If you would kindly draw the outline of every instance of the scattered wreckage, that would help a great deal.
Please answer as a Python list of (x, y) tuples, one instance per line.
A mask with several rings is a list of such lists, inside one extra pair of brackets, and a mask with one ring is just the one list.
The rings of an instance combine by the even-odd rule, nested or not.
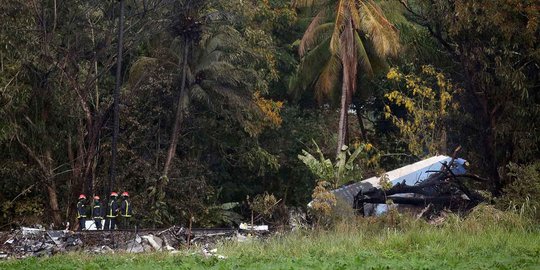
[[(359, 214), (366, 216), (373, 215), (379, 215), (387, 211), (390, 203), (399, 207), (405, 206), (428, 209), (432, 207), (437, 210), (448, 209), (454, 211), (468, 210), (487, 200), (480, 193), (468, 187), (465, 183), (466, 178), (476, 181), (486, 181), (479, 177), (467, 173), (467, 161), (463, 159), (440, 155), (436, 156), (387, 172), (381, 177), (373, 177), (331, 191), (338, 199), (343, 200), (357, 210)], [(382, 187), (384, 182), (388, 183), (386, 188)]]
[(190, 230), (182, 227), (174, 226), (164, 230), (126, 230), (104, 231), (93, 230), (78, 232), (67, 230), (46, 230), (40, 226), (36, 228), (22, 227), (20, 229), (9, 232), (0, 232), (0, 259), (51, 256), (55, 254), (73, 251), (80, 251), (99, 254), (120, 252), (135, 253), (158, 251), (177, 253), (182, 246), (192, 246), (199, 250), (204, 257), (213, 256), (225, 258), (217, 253), (214, 247), (218, 241), (234, 241), (243, 242), (258, 236), (268, 235), (269, 231), (267, 227), (259, 226), (252, 228), (244, 224), (245, 229), (226, 228), (206, 229), (198, 228)]
[[(219, 241), (236, 241), (241, 242), (250, 241), (253, 237), (269, 235), (269, 229), (267, 225), (253, 226), (242, 222), (238, 228), (216, 229), (188, 229), (176, 226), (163, 230), (127, 230), (105, 231), (88, 229), (82, 232), (75, 232), (68, 230), (46, 230), (42, 227), (32, 228), (25, 227), (9, 232), (0, 232), (0, 259), (11, 258), (23, 258), (33, 256), (45, 256), (72, 251), (82, 251), (92, 253), (107, 253), (122, 252), (135, 253), (151, 251), (163, 251), (175, 253), (183, 246), (194, 246), (200, 249), (201, 255), (222, 258), (213, 247)], [(400, 206), (411, 206), (422, 210), (421, 215), (425, 214), (429, 208), (433, 212), (447, 209), (454, 211), (468, 210), (487, 200), (478, 192), (465, 185), (465, 180), (484, 181), (481, 177), (467, 173), (467, 162), (463, 159), (445, 156), (436, 156), (387, 172), (381, 177), (373, 177), (331, 191), (337, 199), (342, 200), (363, 215), (379, 215), (389, 210), (389, 204)], [(308, 222), (304, 211), (294, 211), (289, 216), (289, 222), (292, 229), (302, 228)]]

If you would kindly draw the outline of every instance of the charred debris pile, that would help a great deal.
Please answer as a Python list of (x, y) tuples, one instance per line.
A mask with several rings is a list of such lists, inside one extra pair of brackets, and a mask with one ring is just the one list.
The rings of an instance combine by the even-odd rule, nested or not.
[(51, 256), (55, 254), (78, 251), (97, 254), (121, 252), (128, 253), (135, 253), (161, 251), (176, 253), (184, 247), (190, 246), (205, 256), (214, 256), (223, 257), (215, 253), (215, 244), (220, 241), (248, 241), (254, 238), (269, 236), (271, 232), (266, 228), (259, 227), (243, 229), (194, 229), (190, 231), (182, 227), (174, 226), (164, 230), (141, 230), (91, 231), (76, 232), (68, 230), (46, 230), (39, 225), (35, 228), (25, 227), (9, 232), (0, 232), (0, 259), (13, 259), (31, 257)]

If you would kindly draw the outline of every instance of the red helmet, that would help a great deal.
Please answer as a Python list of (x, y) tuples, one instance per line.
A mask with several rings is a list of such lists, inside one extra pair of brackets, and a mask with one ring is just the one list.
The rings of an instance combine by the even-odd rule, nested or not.
[(96, 195), (94, 196), (94, 200), (100, 200), (100, 197)]
[(79, 199), (86, 199), (86, 196), (84, 194), (80, 194), (79, 197)]
[(113, 197), (113, 196), (116, 197), (119, 195), (115, 192), (111, 192), (110, 196)]
[(129, 197), (129, 196), (128, 192), (124, 192), (123, 191), (122, 196)]

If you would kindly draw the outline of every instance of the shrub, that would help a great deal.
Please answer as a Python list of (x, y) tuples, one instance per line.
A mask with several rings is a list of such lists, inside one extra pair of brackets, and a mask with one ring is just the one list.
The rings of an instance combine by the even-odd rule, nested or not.
[(528, 217), (538, 222), (540, 221), (540, 161), (535, 162), (527, 165), (522, 165), (511, 163), (507, 166), (509, 171), (507, 175), (510, 183), (504, 190), (504, 196), (498, 200), (499, 206), (508, 209), (512, 209), (520, 211), (520, 214)]
[(310, 209), (311, 214), (315, 217), (317, 226), (318, 225), (328, 226), (331, 221), (331, 216), (333, 208), (337, 202), (335, 195), (328, 190), (329, 183), (320, 179), (313, 191), (312, 198), (313, 198)]

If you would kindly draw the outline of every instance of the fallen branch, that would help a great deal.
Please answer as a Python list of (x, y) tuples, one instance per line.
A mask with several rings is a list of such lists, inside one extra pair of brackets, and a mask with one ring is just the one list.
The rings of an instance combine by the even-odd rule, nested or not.
[(28, 188), (25, 189), (14, 198), (10, 203), (11, 204), (13, 204), (16, 200), (17, 199), (21, 196), (22, 196), (29, 192), (31, 188), (33, 188), (35, 184), (30, 185)]

